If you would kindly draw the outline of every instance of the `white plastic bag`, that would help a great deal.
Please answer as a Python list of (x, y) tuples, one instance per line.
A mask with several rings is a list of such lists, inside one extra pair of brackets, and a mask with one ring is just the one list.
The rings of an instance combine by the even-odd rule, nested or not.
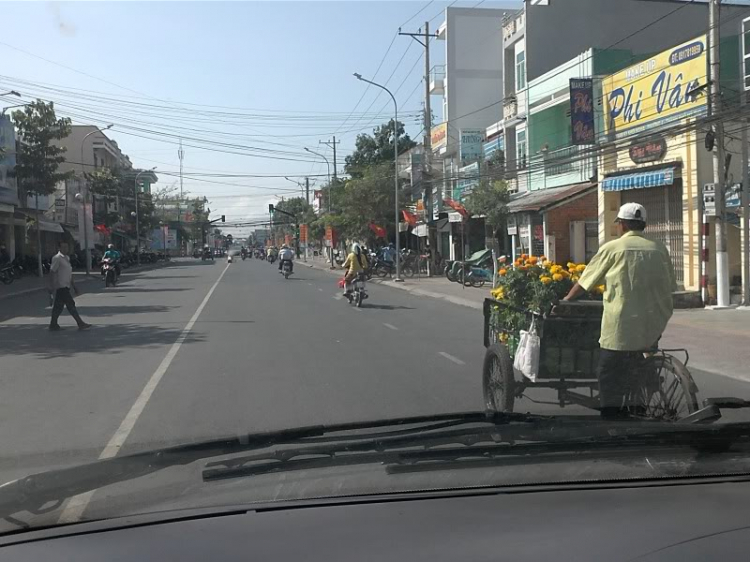
[(516, 352), (513, 366), (532, 382), (536, 382), (536, 378), (539, 370), (540, 354), (540, 339), (536, 331), (535, 321), (532, 321), (529, 331), (521, 330), (519, 343)]

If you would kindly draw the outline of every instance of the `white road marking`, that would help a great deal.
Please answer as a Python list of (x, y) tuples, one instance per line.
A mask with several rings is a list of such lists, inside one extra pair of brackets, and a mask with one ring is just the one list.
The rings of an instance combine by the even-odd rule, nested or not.
[[(228, 263), (217, 280), (210, 289), (197, 309), (150, 378), (121, 424), (99, 456), (99, 461), (115, 457), (125, 442), (156, 388), (196, 322), (229, 267)], [(83, 514), (95, 491), (95, 490), (69, 498), (58, 520), (58, 524), (77, 522)]]
[(322, 292), (323, 292), (323, 289), (322, 288), (318, 288), (319, 291)]
[(466, 363), (460, 359), (445, 352), (440, 351), (439, 354), (440, 355), (452, 362), (458, 365), (463, 365)]
[(397, 331), (398, 329), (397, 327), (393, 325), (388, 323), (384, 323), (383, 325), (388, 328), (392, 330)]

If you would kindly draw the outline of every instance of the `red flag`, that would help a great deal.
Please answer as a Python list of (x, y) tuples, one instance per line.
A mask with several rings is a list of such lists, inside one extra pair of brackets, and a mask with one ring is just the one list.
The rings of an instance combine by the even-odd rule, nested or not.
[(403, 215), (406, 222), (410, 224), (412, 227), (417, 225), (418, 219), (418, 217), (414, 214), (406, 210), (402, 210)]
[(465, 207), (460, 203), (453, 200), (449, 198), (444, 199), (444, 203), (460, 214), (465, 218), (469, 218), (470, 217), (469, 213)]
[(387, 238), (387, 234), (386, 230), (382, 227), (373, 223), (369, 223), (369, 227), (375, 234), (377, 238)]

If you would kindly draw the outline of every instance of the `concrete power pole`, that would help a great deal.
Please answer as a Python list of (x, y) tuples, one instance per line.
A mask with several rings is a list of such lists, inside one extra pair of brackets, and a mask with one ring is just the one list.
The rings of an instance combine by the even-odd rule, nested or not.
[(337, 183), (337, 144), (340, 144), (340, 139), (338, 142), (334, 134), (332, 141), (319, 141), (319, 144), (325, 144), (333, 149), (333, 177), (334, 183)]
[(715, 230), (717, 303), (718, 307), (726, 307), (730, 305), (730, 287), (725, 214), (725, 199), (726, 177), (724, 150), (724, 132), (721, 102), (719, 45), (720, 37), (719, 23), (720, 19), (720, 0), (710, 0), (709, 15), (709, 53), (710, 65), (709, 70), (710, 92), (709, 100), (710, 114), (714, 121), (713, 127), (715, 148), (712, 153), (713, 159), (713, 178), (715, 186), (715, 203), (716, 209)]
[(305, 177), (305, 193), (306, 201), (309, 206), (310, 203), (310, 191), (309, 177)]
[[(432, 170), (431, 163), (432, 152), (431, 145), (431, 139), (432, 117), (430, 95), (430, 49), (429, 40), (431, 36), (429, 30), (429, 22), (425, 22), (424, 31), (420, 30), (416, 33), (404, 33), (399, 30), (399, 35), (405, 35), (411, 37), (425, 48), (425, 73), (424, 130), (422, 164), (422, 183), (424, 191), (425, 211), (425, 221), (428, 225), (433, 222), (434, 210), (434, 205), (431, 175)], [(428, 274), (433, 274), (437, 269), (435, 262), (437, 251), (437, 233), (432, 227), (428, 231), (430, 247), (432, 251), (432, 263), (428, 262), (429, 269)]]
[[(177, 235), (179, 236), (181, 225), (181, 207), (183, 200), (183, 164), (184, 152), (182, 146), (182, 139), (180, 138), (178, 153), (180, 168), (180, 198), (178, 202), (178, 228)], [(181, 251), (183, 242), (180, 237), (180, 249)]]

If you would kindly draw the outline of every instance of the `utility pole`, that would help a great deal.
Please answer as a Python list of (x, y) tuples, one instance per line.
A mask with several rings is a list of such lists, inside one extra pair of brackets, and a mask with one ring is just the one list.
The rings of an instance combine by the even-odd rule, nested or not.
[(310, 191), (309, 177), (305, 177), (305, 193), (306, 201), (309, 206), (310, 203)]
[(713, 178), (715, 186), (715, 204), (716, 208), (715, 229), (717, 304), (721, 308), (730, 306), (728, 259), (725, 214), (725, 200), (726, 178), (724, 151), (724, 129), (722, 119), (720, 80), (720, 60), (719, 51), (720, 31), (719, 27), (720, 15), (720, 0), (710, 0), (709, 15), (709, 74), (710, 92), (709, 101), (710, 115), (713, 119), (713, 128), (715, 148), (712, 152), (713, 160)]
[[(403, 33), (399, 28), (399, 35), (405, 35), (411, 37), (425, 48), (425, 73), (424, 77), (425, 87), (424, 116), (424, 130), (422, 164), (422, 183), (424, 191), (425, 213), (425, 221), (428, 225), (433, 222), (434, 212), (434, 205), (431, 175), (431, 159), (432, 155), (431, 140), (432, 116), (430, 95), (430, 50), (429, 39), (437, 35), (430, 35), (429, 28), (429, 20), (424, 24), (424, 31), (420, 30), (416, 33)], [(428, 238), (432, 256), (432, 260), (428, 262), (428, 275), (432, 275), (437, 269), (435, 261), (437, 253), (437, 234), (434, 228), (428, 228)]]
[(340, 139), (338, 142), (334, 134), (332, 141), (319, 141), (319, 144), (324, 144), (330, 147), (332, 147), (333, 151), (333, 177), (334, 183), (337, 183), (337, 144), (340, 144)]
[[(177, 236), (180, 237), (181, 223), (181, 207), (183, 200), (183, 164), (184, 152), (182, 146), (182, 139), (180, 138), (178, 153), (180, 168), (180, 197), (178, 203), (178, 225)], [(179, 238), (180, 242), (180, 250), (182, 250), (183, 239)]]

